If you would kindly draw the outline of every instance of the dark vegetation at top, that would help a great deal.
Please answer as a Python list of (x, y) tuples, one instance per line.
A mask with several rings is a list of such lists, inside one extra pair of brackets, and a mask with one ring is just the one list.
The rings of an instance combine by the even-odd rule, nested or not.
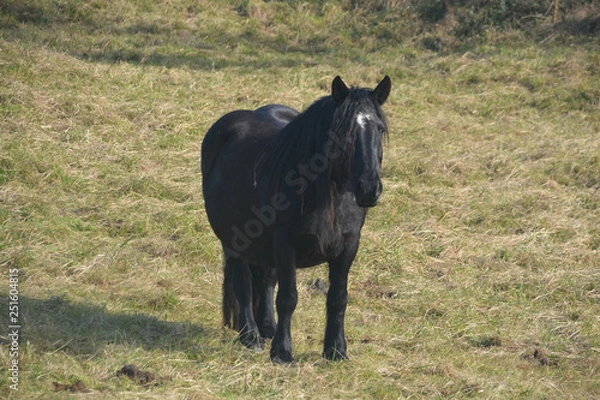
[[(554, 0), (505, 0), (492, 2), (485, 0), (294, 0), (287, 1), (275, 0), (271, 3), (279, 3), (278, 11), (286, 7), (297, 8), (301, 6), (318, 17), (323, 17), (327, 7), (333, 3), (356, 17), (347, 24), (364, 23), (375, 33), (383, 26), (392, 25), (381, 30), (377, 36), (381, 40), (396, 40), (412, 36), (416, 33), (426, 33), (441, 29), (451, 36), (462, 39), (478, 36), (490, 28), (503, 30), (514, 29), (526, 31), (535, 38), (543, 40), (549, 33), (559, 31), (570, 35), (587, 36), (600, 34), (600, 9), (594, 0), (558, 0), (557, 23), (553, 24)], [(83, 8), (78, 0), (64, 0), (40, 3), (34, 0), (3, 0), (0, 4), (0, 20), (6, 28), (17, 28), (19, 24), (86, 23), (92, 29), (101, 27), (103, 21), (93, 15), (107, 6), (102, 0), (88, 2)], [(230, 7), (243, 17), (253, 18), (258, 1), (249, 0), (231, 0), (222, 7)], [(191, 0), (184, 11), (193, 15), (202, 6)], [(137, 1), (138, 7), (149, 10), (153, 7), (152, 2)], [(156, 27), (147, 26), (147, 33), (154, 33)]]
[[(553, 22), (554, 0), (507, 0), (495, 2), (480, 0), (294, 0), (288, 1), (230, 0), (215, 8), (201, 2), (191, 0), (161, 5), (148, 0), (126, 1), (119, 4), (122, 14), (111, 14), (112, 5), (103, 0), (84, 2), (80, 0), (62, 0), (43, 2), (31, 0), (2, 0), (0, 4), (0, 38), (7, 40), (19, 40), (49, 47), (87, 61), (115, 63), (124, 62), (173, 68), (184, 66), (198, 70), (209, 70), (233, 67), (250, 70), (268, 67), (314, 66), (315, 56), (333, 66), (342, 66), (344, 58), (359, 60), (369, 66), (372, 62), (370, 54), (392, 46), (412, 44), (440, 53), (464, 52), (475, 46), (498, 39), (498, 32), (516, 32), (532, 41), (577, 44), (588, 44), (600, 34), (600, 6), (591, 0), (560, 0), (556, 23)], [(207, 10), (214, 13), (214, 21), (200, 23), (197, 17)], [(233, 24), (221, 25), (224, 15), (231, 15)]]

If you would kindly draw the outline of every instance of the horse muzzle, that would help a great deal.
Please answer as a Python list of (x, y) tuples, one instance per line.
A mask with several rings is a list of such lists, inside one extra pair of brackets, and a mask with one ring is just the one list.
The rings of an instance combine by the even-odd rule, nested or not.
[(381, 181), (378, 177), (374, 180), (365, 180), (361, 178), (358, 185), (355, 195), (356, 202), (358, 206), (367, 208), (376, 206), (383, 189)]

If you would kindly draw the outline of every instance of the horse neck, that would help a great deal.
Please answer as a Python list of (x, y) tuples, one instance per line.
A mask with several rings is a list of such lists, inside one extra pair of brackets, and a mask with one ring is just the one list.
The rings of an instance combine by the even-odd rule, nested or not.
[(261, 168), (270, 178), (271, 183), (279, 183), (290, 171), (297, 170), (299, 166), (309, 165), (316, 155), (323, 154), (328, 131), (330, 127), (336, 105), (330, 97), (325, 97), (314, 103), (304, 112), (299, 115), (270, 140), (261, 158)]

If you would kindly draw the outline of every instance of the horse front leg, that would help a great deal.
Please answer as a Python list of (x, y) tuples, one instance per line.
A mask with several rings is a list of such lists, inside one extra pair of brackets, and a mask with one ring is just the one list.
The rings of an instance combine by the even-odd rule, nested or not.
[(239, 306), (239, 311), (237, 317), (237, 325), (239, 332), (239, 338), (242, 344), (253, 350), (260, 351), (264, 350), (264, 340), (261, 336), (253, 315), (252, 274), (247, 261), (234, 257), (228, 257), (226, 264), (231, 281), (233, 290)]
[(276, 363), (291, 364), (295, 362), (292, 356), (291, 331), (291, 323), (292, 315), (296, 307), (298, 296), (296, 284), (296, 257), (295, 250), (285, 235), (280, 234), (275, 236), (274, 245), (274, 261), (276, 266), (277, 278), (279, 286), (276, 298), (276, 306), (278, 317), (278, 322), (270, 353), (271, 360)]
[(344, 325), (344, 321), (348, 298), (347, 286), (349, 270), (357, 252), (359, 240), (359, 234), (358, 236), (347, 242), (347, 246), (343, 252), (337, 257), (329, 262), (329, 273), (330, 287), (327, 296), (327, 318), (324, 345), (323, 357), (332, 361), (348, 359)]

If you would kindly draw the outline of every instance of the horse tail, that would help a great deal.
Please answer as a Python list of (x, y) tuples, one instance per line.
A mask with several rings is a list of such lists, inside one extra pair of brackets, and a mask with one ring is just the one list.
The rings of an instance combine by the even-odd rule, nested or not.
[(224, 270), (224, 277), (222, 289), (223, 293), (222, 307), (223, 315), (223, 325), (235, 330), (239, 330), (238, 323), (239, 305), (234, 293), (233, 283), (233, 279), (230, 266), (225, 259), (223, 268)]

